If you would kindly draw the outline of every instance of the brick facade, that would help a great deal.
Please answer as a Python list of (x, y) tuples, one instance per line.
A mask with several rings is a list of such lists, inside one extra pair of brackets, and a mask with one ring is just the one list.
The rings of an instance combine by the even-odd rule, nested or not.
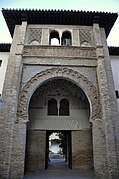
[[(104, 29), (99, 27), (99, 23), (93, 23), (93, 26), (71, 25), (30, 25), (23, 21), (21, 25), (16, 25), (11, 48), (3, 91), (4, 108), (1, 113), (0, 120), (1, 124), (0, 135), (1, 135), (0, 142), (0, 155), (1, 159), (0, 170), (0, 177), (5, 179), (10, 178), (12, 179), (23, 178), (25, 168), (30, 171), (45, 169), (46, 130), (41, 129), (37, 131), (30, 130), (29, 129), (27, 139), (26, 136), (29, 119), (29, 103), (35, 91), (48, 81), (56, 79), (64, 79), (74, 84), (79, 88), (82, 89), (89, 103), (90, 117), (87, 118), (92, 127), (84, 130), (76, 128), (76, 132), (71, 128), (72, 134), (72, 168), (77, 169), (83, 169), (94, 168), (94, 173), (98, 176), (113, 178), (118, 178), (119, 162), (119, 126), (116, 102), (116, 98), (114, 92), (114, 86), (113, 82), (110, 62)], [(62, 32), (69, 30), (72, 36), (72, 46), (49, 46), (49, 33), (55, 28), (59, 33), (61, 38)], [(38, 40), (39, 45), (29, 44), (34, 40)], [(87, 39), (86, 43), (83, 42)]]
[(45, 152), (46, 148), (45, 150), (46, 142), (46, 132), (44, 131), (36, 131), (28, 130), (27, 135), (27, 141), (26, 150), (25, 167), (25, 171), (36, 171), (43, 170), (45, 167)]

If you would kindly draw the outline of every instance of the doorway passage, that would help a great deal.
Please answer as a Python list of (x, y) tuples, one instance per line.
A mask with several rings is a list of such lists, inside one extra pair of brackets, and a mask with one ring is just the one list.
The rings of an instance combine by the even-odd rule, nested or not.
[(71, 140), (71, 131), (46, 131), (46, 158), (45, 169), (60, 169), (61, 166), (65, 166), (63, 167), (72, 169), (72, 157)]

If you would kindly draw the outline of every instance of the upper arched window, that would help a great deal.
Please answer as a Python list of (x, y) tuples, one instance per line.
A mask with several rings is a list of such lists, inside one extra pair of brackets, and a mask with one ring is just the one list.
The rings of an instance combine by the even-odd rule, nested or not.
[(64, 33), (63, 31), (61, 42), (62, 45), (72, 45), (72, 40), (71, 33), (69, 31), (65, 31)]
[(69, 101), (68, 100), (64, 98), (64, 100), (63, 98), (60, 102), (59, 115), (65, 116), (69, 116)]
[(52, 31), (50, 34), (49, 44), (52, 45), (59, 45), (60, 43), (59, 33), (56, 31)]
[(48, 115), (58, 115), (57, 101), (53, 98), (49, 100), (48, 103)]

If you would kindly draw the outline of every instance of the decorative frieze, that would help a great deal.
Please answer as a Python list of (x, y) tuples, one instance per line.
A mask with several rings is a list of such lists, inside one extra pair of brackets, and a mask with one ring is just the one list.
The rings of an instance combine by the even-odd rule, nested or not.
[(86, 58), (96, 58), (96, 53), (95, 49), (90, 47), (91, 48), (86, 48), (82, 47), (84, 48), (74, 47), (64, 47), (48, 46), (26, 46), (24, 47), (23, 56), (31, 56), (48, 57), (69, 57)]

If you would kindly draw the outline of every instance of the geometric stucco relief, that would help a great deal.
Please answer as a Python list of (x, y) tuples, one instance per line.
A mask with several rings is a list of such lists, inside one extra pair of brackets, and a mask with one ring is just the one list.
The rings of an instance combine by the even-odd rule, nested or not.
[(42, 29), (40, 28), (30, 28), (29, 30), (28, 43), (29, 44), (33, 41), (35, 40), (39, 42), (39, 45), (41, 43)]
[(79, 30), (80, 38), (80, 42), (81, 46), (93, 46), (92, 33), (92, 31), (91, 30), (81, 29)]
[(96, 88), (86, 77), (82, 75), (78, 72), (68, 68), (64, 67), (58, 67), (54, 68), (48, 69), (39, 73), (38, 73), (29, 80), (23, 88), (19, 96), (18, 107), (17, 113), (18, 117), (23, 118), (28, 118), (28, 108), (30, 99), (36, 89), (41, 85), (47, 80), (51, 79), (55, 77), (60, 78), (64, 78), (71, 81), (81, 88), (83, 90), (87, 97), (89, 101), (90, 105), (90, 121), (92, 121), (95, 119), (99, 119), (101, 114), (100, 109), (99, 99), (98, 92)]

